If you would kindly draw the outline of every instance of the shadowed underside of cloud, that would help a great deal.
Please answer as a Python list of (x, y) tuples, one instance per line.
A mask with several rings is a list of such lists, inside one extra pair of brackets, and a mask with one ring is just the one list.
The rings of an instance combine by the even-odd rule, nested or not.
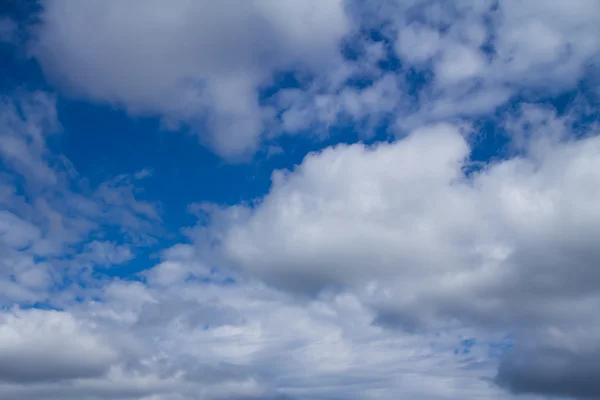
[(583, 399), (595, 399), (600, 398), (600, 374), (597, 367), (599, 354), (597, 346), (591, 353), (575, 353), (568, 349), (555, 349), (542, 347), (524, 351), (517, 350), (504, 359), (500, 365), (498, 374), (495, 380), (500, 385), (518, 394), (527, 393), (535, 393), (553, 396), (570, 396)]
[(14, 314), (3, 314), (0, 330), (0, 381), (17, 383), (32, 384), (39, 382), (56, 382), (66, 379), (101, 377), (117, 359), (117, 352), (96, 335), (86, 332), (86, 328), (70, 315), (66, 313), (32, 310), (30, 311), (19, 311)]

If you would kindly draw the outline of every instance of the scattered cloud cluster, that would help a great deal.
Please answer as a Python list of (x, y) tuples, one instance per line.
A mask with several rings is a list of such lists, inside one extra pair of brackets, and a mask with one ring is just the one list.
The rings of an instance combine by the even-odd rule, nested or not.
[(80, 176), (67, 159), (52, 152), (47, 143), (48, 136), (60, 134), (61, 128), (57, 116), (55, 97), (46, 93), (37, 92), (0, 98), (0, 160), (2, 167), (0, 178), (0, 260), (3, 269), (0, 274), (1, 300), (32, 303), (47, 301), (53, 290), (70, 282), (76, 283), (90, 274), (94, 265), (110, 266), (129, 260), (133, 255), (132, 247), (147, 245), (155, 241), (154, 235), (161, 218), (155, 204), (137, 199), (132, 177), (120, 176), (92, 188), (86, 179)]
[(236, 157), (255, 150), (274, 110), (261, 106), (256, 90), (271, 80), (271, 74), (282, 69), (299, 68), (318, 69), (340, 62), (337, 50), (340, 39), (350, 30), (342, 0), (293, 2), (265, 1), (234, 2), (178, 1), (167, 4), (160, 2), (110, 2), (98, 1), (74, 4), (66, 1), (49, 1), (44, 3), (43, 24), (39, 27), (38, 40), (32, 47), (33, 54), (39, 58), (47, 73), (54, 81), (79, 95), (125, 107), (134, 114), (151, 114), (163, 117), (167, 126), (179, 127), (182, 122), (198, 132), (211, 131), (204, 140), (225, 156)]
[[(411, 131), (424, 123), (483, 115), (521, 94), (534, 98), (540, 91), (557, 93), (578, 84), (599, 60), (600, 6), (596, 0), (579, 0), (570, 4), (558, 1), (407, 1), (377, 0), (372, 2), (332, 0), (296, 2), (250, 1), (243, 4), (177, 1), (166, 4), (159, 2), (89, 2), (76, 5), (60, 0), (47, 0), (31, 50), (53, 82), (75, 95), (124, 107), (134, 115), (158, 115), (170, 128), (188, 127), (220, 154), (234, 160), (254, 153), (262, 142), (282, 134), (305, 132), (327, 135), (331, 125), (360, 124), (362, 135), (369, 135), (382, 123), (398, 124), (402, 132)], [(290, 74), (289, 83), (276, 76)]]

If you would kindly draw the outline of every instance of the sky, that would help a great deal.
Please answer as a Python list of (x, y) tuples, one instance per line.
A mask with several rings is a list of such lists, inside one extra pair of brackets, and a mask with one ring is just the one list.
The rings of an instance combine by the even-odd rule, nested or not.
[(600, 399), (600, 41), (600, 3), (596, 0), (246, 0), (127, 0), (4, 0), (0, 6), (0, 398), (27, 400), (488, 400)]

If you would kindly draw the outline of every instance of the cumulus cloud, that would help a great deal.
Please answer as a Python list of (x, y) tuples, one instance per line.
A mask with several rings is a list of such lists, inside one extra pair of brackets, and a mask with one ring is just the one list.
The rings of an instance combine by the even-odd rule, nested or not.
[[(270, 193), (252, 205), (208, 210), (214, 220), (211, 226), (198, 228), (196, 236), (202, 249), (217, 253), (212, 256), (223, 264), (248, 272), (281, 289), (313, 295), (331, 290), (350, 290), (379, 313), (375, 323), (418, 331), (454, 326), (456, 321), (472, 326), (517, 331), (524, 343), (537, 343), (541, 337), (539, 328), (558, 329), (567, 337), (574, 326), (594, 329), (594, 314), (600, 303), (596, 266), (600, 259), (595, 241), (600, 223), (596, 202), (600, 179), (595, 165), (600, 156), (600, 141), (596, 135), (576, 140), (565, 133), (566, 120), (550, 119), (563, 134), (531, 136), (523, 155), (499, 161), (467, 175), (470, 147), (466, 132), (449, 125), (436, 125), (416, 131), (405, 139), (390, 144), (362, 145), (342, 145), (309, 155), (294, 171), (275, 171)], [(533, 392), (538, 380), (552, 381), (569, 366), (562, 364), (541, 377), (545, 370), (525, 367), (518, 360), (533, 360), (527, 355), (545, 351), (532, 344), (533, 349), (503, 362), (498, 381), (517, 391)], [(577, 355), (590, 353), (569, 350), (567, 342), (556, 341), (558, 362), (576, 362)], [(563, 394), (578, 395), (566, 382)], [(600, 342), (592, 341), (589, 347), (595, 352)]]
[(342, 0), (294, 2), (262, 1), (239, 2), (176, 1), (167, 5), (160, 2), (91, 2), (74, 5), (69, 2), (50, 0), (43, 3), (42, 23), (39, 27), (38, 39), (31, 49), (52, 79), (75, 93), (93, 99), (121, 105), (135, 114), (158, 115), (173, 127), (183, 123), (200, 133), (207, 129), (213, 133), (203, 139), (224, 156), (237, 156), (255, 150), (272, 113), (268, 108), (261, 107), (257, 91), (261, 85), (268, 84), (274, 71), (294, 67), (319, 67), (336, 62), (338, 41), (349, 30)]
[[(424, 123), (483, 115), (519, 95), (533, 96), (540, 90), (555, 92), (572, 87), (591, 72), (590, 65), (599, 60), (599, 6), (595, 0), (583, 0), (567, 5), (560, 1), (506, 1), (499, 3), (492, 1), (404, 1), (382, 0), (371, 2), (333, 0), (300, 2), (251, 1), (244, 4), (178, 1), (166, 7), (157, 2), (90, 2), (76, 6), (60, 0), (44, 0), (41, 21), (35, 28), (37, 39), (30, 42), (31, 52), (41, 63), (47, 76), (58, 86), (75, 95), (121, 106), (134, 115), (153, 115), (162, 118), (165, 128), (193, 130), (219, 154), (234, 160), (255, 152), (260, 144), (284, 133), (310, 132), (328, 136), (330, 126), (360, 123), (362, 135), (370, 135), (381, 125), (395, 119), (402, 131), (411, 131)], [(278, 73), (293, 72), (295, 83), (274, 89), (274, 93), (264, 97), (263, 90), (277, 83)]]
[[(581, 1), (565, 7), (563, 2), (475, 1), (448, 2), (440, 1), (376, 1), (367, 3), (350, 1), (349, 9), (355, 23), (359, 24), (368, 32), (376, 31), (383, 37), (378, 41), (368, 38), (355, 48), (360, 55), (358, 60), (346, 60), (344, 67), (326, 76), (303, 92), (295, 91), (297, 100), (292, 103), (283, 95), (283, 116), (303, 115), (303, 128), (314, 129), (315, 124), (332, 125), (331, 104), (336, 104), (333, 121), (345, 121), (349, 116), (360, 120), (360, 116), (343, 104), (347, 84), (359, 78), (374, 88), (388, 76), (386, 72), (392, 69), (394, 80), (386, 83), (387, 90), (377, 97), (380, 106), (375, 114), (381, 121), (393, 116), (403, 134), (430, 122), (448, 121), (484, 115), (507, 103), (516, 96), (535, 98), (542, 93), (554, 93), (574, 87), (581, 80), (598, 75), (593, 67), (599, 59), (598, 26), (595, 22), (600, 14), (598, 3), (594, 1)], [(371, 51), (378, 47), (383, 48), (383, 53)], [(296, 131), (293, 126), (286, 126), (288, 130)], [(323, 96), (330, 101), (322, 102)]]

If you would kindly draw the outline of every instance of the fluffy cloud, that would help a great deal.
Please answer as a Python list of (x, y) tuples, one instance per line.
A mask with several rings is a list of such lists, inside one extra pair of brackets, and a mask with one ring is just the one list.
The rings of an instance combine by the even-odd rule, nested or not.
[(280, 110), (283, 131), (328, 133), (330, 127), (339, 124), (354, 126), (360, 123), (360, 133), (365, 137), (394, 120), (402, 135), (429, 123), (456, 120), (487, 115), (516, 97), (534, 99), (574, 88), (582, 80), (597, 81), (597, 72), (592, 67), (600, 58), (599, 28), (595, 22), (600, 15), (597, 1), (582, 1), (566, 8), (562, 2), (476, 1), (447, 2), (439, 1), (392, 1), (354, 2), (350, 1), (346, 10), (361, 32), (347, 39), (351, 52), (340, 67), (321, 71), (317, 78), (300, 88), (282, 89), (273, 98), (274, 107)]
[(208, 129), (213, 133), (203, 139), (223, 155), (236, 156), (255, 150), (272, 113), (260, 105), (257, 90), (270, 82), (272, 73), (278, 70), (295, 67), (316, 68), (336, 62), (338, 42), (349, 28), (341, 0), (293, 2), (263, 1), (236, 2), (176, 1), (167, 5), (161, 2), (110, 2), (96, 1), (74, 5), (69, 2), (51, 0), (45, 2), (37, 40), (32, 51), (39, 58), (47, 73), (54, 81), (83, 96), (124, 106), (133, 113), (158, 115), (173, 127), (185, 122), (198, 132)]
[[(329, 290), (350, 290), (378, 311), (378, 324), (420, 331), (463, 324), (515, 332), (524, 344), (523, 353), (503, 362), (498, 381), (516, 391), (533, 392), (539, 386), (556, 380), (572, 364), (594, 355), (600, 346), (598, 340), (587, 340), (586, 350), (572, 349), (568, 342), (554, 341), (557, 351), (547, 355), (559, 358), (557, 368), (530, 368), (518, 360), (535, 360), (527, 355), (544, 353), (543, 340), (557, 331), (568, 337), (577, 326), (587, 332), (596, 328), (594, 316), (599, 304), (597, 264), (600, 260), (595, 238), (599, 237), (600, 215), (598, 211), (600, 141), (598, 135), (576, 140), (567, 135), (566, 120), (546, 119), (547, 134), (539, 131), (530, 138), (522, 156), (501, 160), (466, 176), (470, 149), (467, 132), (448, 125), (437, 125), (416, 131), (405, 139), (389, 144), (365, 145), (342, 145), (309, 155), (294, 171), (276, 171), (270, 193), (252, 205), (207, 210), (213, 219), (212, 226), (199, 228), (195, 236), (206, 253), (212, 251), (214, 260), (249, 273), (283, 289), (312, 295)], [(567, 383), (570, 379), (563, 375), (564, 394), (579, 395)], [(531, 126), (530, 112), (523, 115), (520, 126)]]
[[(470, 131), (449, 125), (434, 125), (393, 143), (342, 145), (311, 154), (293, 171), (276, 171), (270, 193), (251, 206), (199, 207), (213, 218), (211, 223), (195, 230), (195, 245), (180, 244), (165, 250), (159, 263), (141, 275), (142, 282), (86, 280), (87, 290), (68, 289), (53, 295), (51, 303), (64, 311), (24, 310), (17, 308), (2, 314), (0, 356), (0, 396), (27, 399), (174, 399), (395, 399), (403, 396), (419, 399), (507, 399), (512, 396), (490, 382), (518, 393), (544, 393), (591, 397), (597, 393), (586, 366), (592, 363), (599, 346), (593, 317), (598, 306), (595, 267), (598, 257), (593, 240), (598, 234), (596, 161), (600, 151), (599, 137), (570, 138), (569, 122), (537, 108), (524, 108), (523, 114), (507, 123), (523, 154), (465, 174), (470, 150)], [(1, 227), (18, 227), (18, 235), (0, 235), (10, 255), (29, 262), (4, 257), (5, 266), (16, 270), (2, 283), (33, 295), (45, 280), (26, 270), (50, 274), (55, 269), (34, 260), (28, 252), (45, 232), (28, 215), (6, 212)], [(93, 192), (89, 200), (150, 217), (155, 214), (120, 191), (123, 185), (133, 185), (133, 178), (119, 177)], [(100, 240), (86, 245), (98, 264), (116, 258), (120, 244)], [(3, 291), (2, 295), (18, 302), (15, 292)], [(277, 288), (267, 287), (253, 278), (258, 277)]]
[[(255, 152), (260, 143), (283, 133), (309, 132), (327, 136), (330, 126), (361, 123), (361, 133), (366, 136), (393, 118), (404, 131), (410, 131), (425, 123), (480, 115), (491, 112), (514, 96), (571, 88), (592, 72), (588, 66), (600, 58), (599, 28), (600, 8), (595, 0), (580, 0), (567, 6), (561, 1), (505, 1), (498, 4), (492, 1), (403, 1), (381, 0), (369, 2), (335, 0), (299, 2), (251, 1), (243, 4), (177, 1), (165, 8), (160, 2), (90, 2), (76, 6), (60, 0), (46, 0), (35, 31), (38, 38), (30, 43), (31, 50), (53, 82), (75, 95), (122, 106), (135, 115), (154, 115), (163, 119), (165, 127), (176, 129), (187, 127), (199, 134), (204, 142), (224, 156), (234, 159)], [(280, 87), (265, 97), (262, 90), (279, 81), (278, 73), (294, 71), (293, 87)]]

